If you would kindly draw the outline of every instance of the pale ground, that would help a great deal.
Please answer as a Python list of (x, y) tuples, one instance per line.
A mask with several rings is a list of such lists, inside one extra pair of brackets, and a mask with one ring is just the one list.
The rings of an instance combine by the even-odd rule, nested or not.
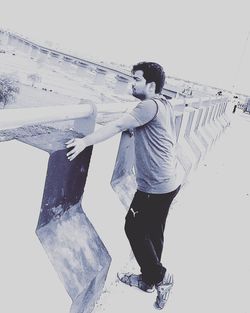
[[(167, 262), (169, 271), (174, 273), (175, 284), (164, 312), (175, 313), (189, 312), (196, 313), (226, 312), (231, 313), (248, 313), (250, 309), (249, 298), (250, 264), (249, 245), (250, 231), (249, 224), (250, 212), (249, 167), (250, 153), (248, 137), (250, 126), (250, 116), (238, 112), (233, 118), (231, 125), (221, 137), (200, 166), (188, 185), (180, 194), (169, 215), (166, 230), (166, 241), (163, 262)], [(58, 278), (35, 234), (35, 230), (40, 208), (47, 165), (48, 155), (44, 152), (16, 141), (0, 143), (0, 182), (1, 204), (0, 239), (1, 252), (0, 283), (1, 294), (0, 311), (6, 313), (20, 312), (53, 313), (68, 313), (71, 301)], [(130, 250), (123, 231), (125, 211), (109, 185), (119, 140), (119, 136), (95, 147), (83, 201), (84, 209), (102, 239), (113, 259), (103, 294), (93, 313), (139, 312), (150, 313), (156, 311), (152, 306), (156, 295), (143, 293), (117, 282), (116, 272), (122, 270), (138, 270), (133, 261), (129, 261)]]

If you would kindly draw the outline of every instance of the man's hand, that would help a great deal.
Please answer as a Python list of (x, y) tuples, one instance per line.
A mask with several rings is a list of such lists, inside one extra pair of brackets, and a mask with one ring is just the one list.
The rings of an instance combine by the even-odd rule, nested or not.
[(74, 138), (67, 142), (66, 143), (66, 147), (69, 148), (73, 147), (74, 148), (67, 153), (67, 158), (68, 156), (69, 161), (71, 161), (87, 147), (86, 143), (85, 142), (84, 138)]
[(123, 131), (131, 128), (135, 128), (142, 125), (133, 116), (126, 112), (123, 117), (107, 125), (88, 135), (83, 138), (78, 138), (72, 139), (66, 143), (67, 148), (73, 148), (66, 154), (70, 162), (87, 147), (102, 142)]

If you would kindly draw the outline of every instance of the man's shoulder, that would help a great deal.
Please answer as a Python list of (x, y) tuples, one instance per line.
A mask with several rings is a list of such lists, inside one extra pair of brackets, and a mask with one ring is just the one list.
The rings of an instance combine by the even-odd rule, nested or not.
[(161, 103), (163, 104), (165, 108), (173, 109), (173, 107), (170, 101), (168, 100), (170, 99), (167, 99), (162, 95), (154, 100), (158, 101), (157, 102), (157, 103)]
[(153, 111), (157, 108), (158, 105), (156, 101), (152, 98), (150, 99), (146, 99), (141, 101), (137, 104), (135, 108)]
[(133, 116), (140, 122), (140, 125), (142, 125), (146, 124), (154, 118), (158, 110), (157, 105), (152, 99), (146, 99), (142, 101), (129, 113)]

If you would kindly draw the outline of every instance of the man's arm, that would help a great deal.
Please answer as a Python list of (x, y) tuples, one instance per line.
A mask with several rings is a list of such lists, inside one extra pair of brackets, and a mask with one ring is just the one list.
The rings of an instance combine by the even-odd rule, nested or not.
[(127, 113), (123, 116), (123, 117), (117, 120), (112, 122), (92, 133), (83, 138), (78, 138), (72, 139), (66, 143), (67, 148), (73, 148), (67, 154), (68, 159), (71, 161), (80, 153), (87, 147), (106, 140), (117, 134), (130, 128), (135, 128), (141, 125), (138, 120), (131, 115)]

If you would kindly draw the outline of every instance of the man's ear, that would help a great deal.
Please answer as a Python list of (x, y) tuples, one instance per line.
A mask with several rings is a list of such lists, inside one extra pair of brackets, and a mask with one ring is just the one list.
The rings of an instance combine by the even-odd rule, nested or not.
[(148, 87), (150, 91), (156, 92), (155, 91), (156, 86), (155, 82), (152, 82), (148, 83), (149, 87)]

